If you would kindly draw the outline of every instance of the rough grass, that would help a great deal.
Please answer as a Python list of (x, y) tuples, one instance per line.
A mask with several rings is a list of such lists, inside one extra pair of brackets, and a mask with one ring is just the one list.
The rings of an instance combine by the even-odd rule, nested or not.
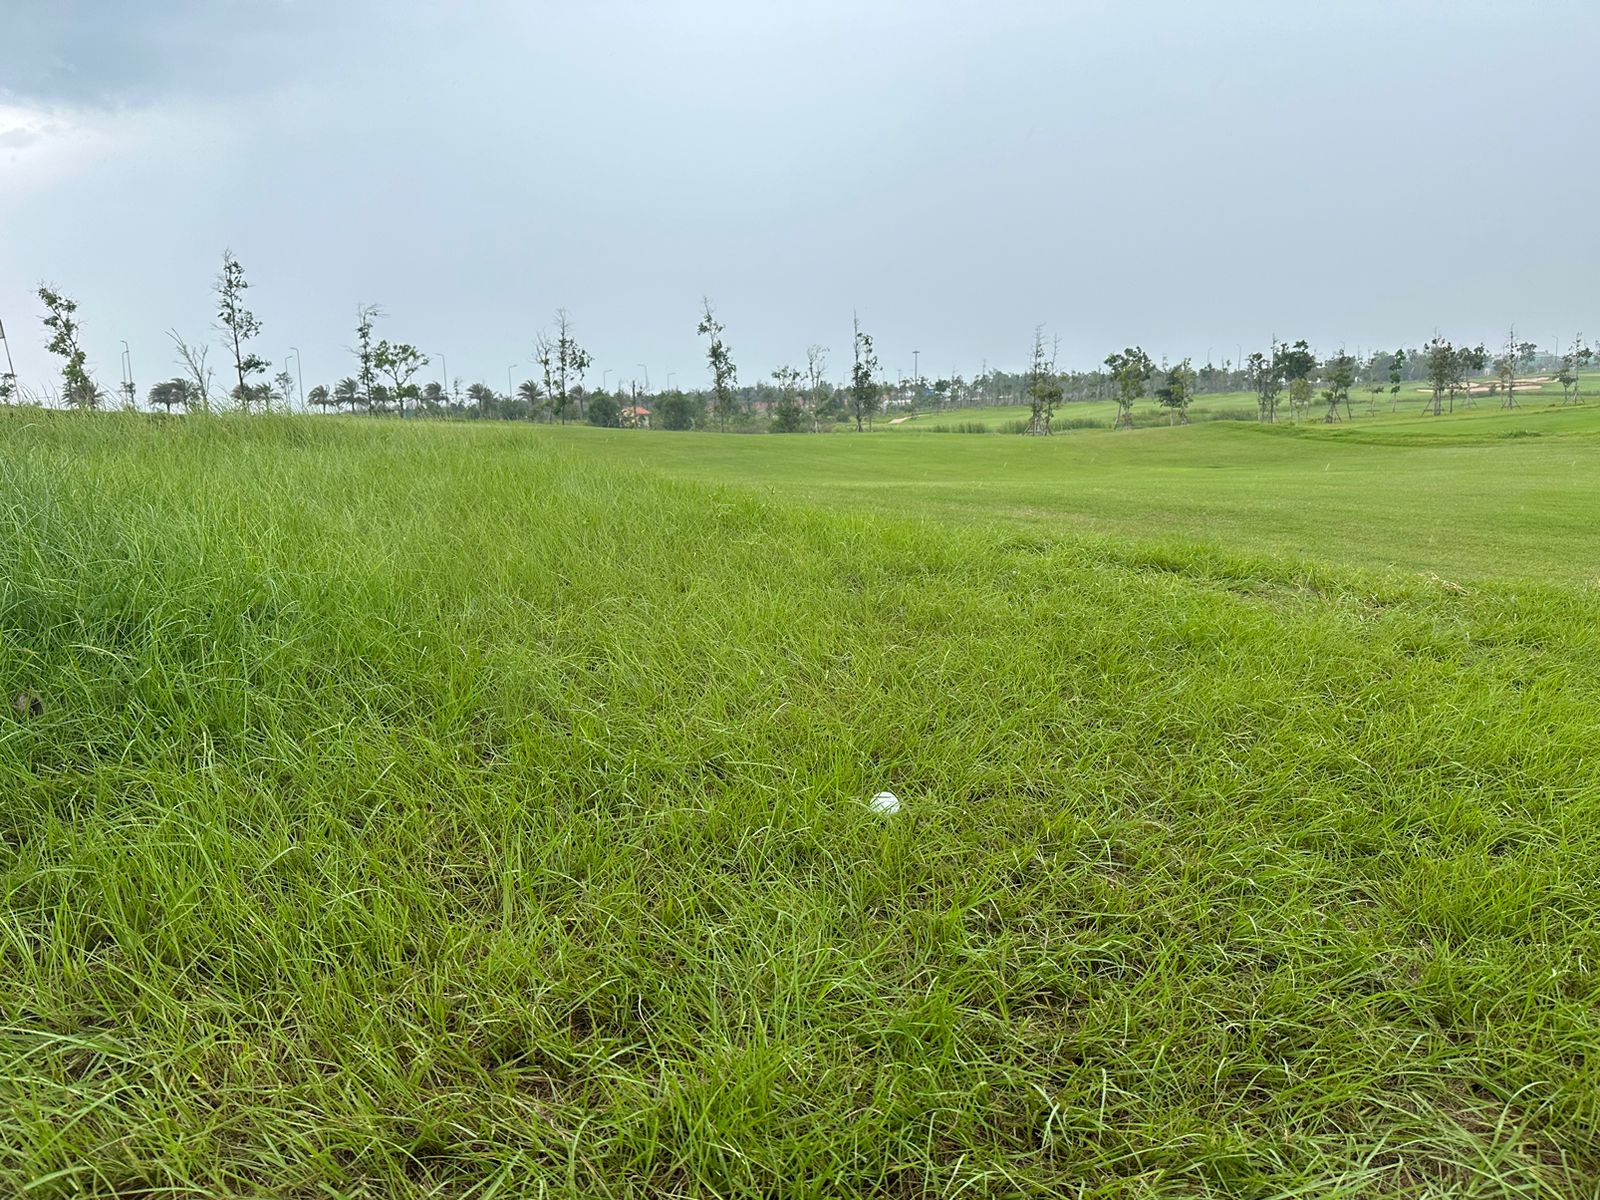
[[(1600, 1179), (1599, 663), (1594, 592), (1561, 582), (1458, 583), (1213, 549), (1179, 536), (1164, 546), (838, 509), (638, 468), (603, 450), (640, 436), (302, 420), (157, 422), (9, 414), (0, 427), (0, 686), (39, 701), (0, 711), (0, 1192), (52, 1196), (1592, 1196)], [(904, 812), (885, 821), (861, 803), (881, 787), (901, 794)], [(741, 441), (742, 445), (839, 445), (850, 438)]]

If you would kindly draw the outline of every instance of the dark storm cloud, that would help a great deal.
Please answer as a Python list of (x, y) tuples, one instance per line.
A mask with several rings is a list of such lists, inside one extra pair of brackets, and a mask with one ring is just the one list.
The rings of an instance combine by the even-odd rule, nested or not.
[(349, 34), (370, 11), (367, 2), (316, 3), (305, 0), (10, 0), (0, 18), (0, 35), (7, 47), (0, 65), (0, 94), (21, 101), (76, 104), (143, 103), (169, 96), (241, 94), (270, 86), (303, 69), (308, 56), (317, 57), (324, 38)]

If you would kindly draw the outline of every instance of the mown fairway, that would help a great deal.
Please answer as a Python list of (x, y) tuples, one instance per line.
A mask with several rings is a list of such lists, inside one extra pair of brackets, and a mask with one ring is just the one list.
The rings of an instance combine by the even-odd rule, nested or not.
[(711, 481), (745, 485), (856, 512), (950, 522), (1010, 523), (1048, 540), (1103, 534), (1112, 554), (1133, 546), (1160, 557), (1199, 545), (1231, 557), (1267, 557), (1263, 570), (1288, 570), (1291, 560), (1440, 576), (1450, 581), (1511, 579), (1600, 584), (1600, 404), (1501, 411), (1482, 409), (1448, 418), (1385, 415), (1348, 424), (1263, 427), (1252, 422), (1212, 421), (1186, 427), (1066, 433), (1049, 440), (951, 434), (746, 438), (699, 435), (629, 439), (576, 428), (561, 432), (593, 457)]
[[(1600, 426), (1589, 409), (1296, 431), (1216, 424), (1053, 439), (896, 435), (744, 438), (325, 419), (177, 421), (5, 412), (0, 437), (0, 1193), (56, 1196), (1594, 1196), (1600, 1187), (1600, 528)], [(883, 787), (905, 802), (893, 819), (863, 807)]]

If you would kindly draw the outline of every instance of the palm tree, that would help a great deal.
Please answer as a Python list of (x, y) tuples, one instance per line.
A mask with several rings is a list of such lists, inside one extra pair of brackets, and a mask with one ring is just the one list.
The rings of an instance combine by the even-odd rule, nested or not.
[(313, 406), (324, 409), (331, 404), (336, 403), (332, 397), (327, 387), (323, 385), (316, 385), (306, 395), (307, 402)]
[(337, 407), (349, 403), (352, 414), (360, 395), (359, 383), (353, 378), (347, 377), (337, 383), (333, 391), (333, 402)]
[(516, 396), (527, 404), (529, 420), (536, 420), (541, 412), (543, 395), (540, 385), (532, 380), (526, 380), (518, 388)]
[(469, 400), (477, 407), (480, 418), (488, 418), (490, 414), (490, 408), (497, 400), (496, 393), (487, 385), (480, 382), (470, 385), (467, 389), (466, 394)]
[(181, 377), (158, 383), (151, 387), (148, 394), (149, 403), (162, 405), (169, 416), (174, 407), (178, 405), (189, 406), (190, 386), (189, 382)]

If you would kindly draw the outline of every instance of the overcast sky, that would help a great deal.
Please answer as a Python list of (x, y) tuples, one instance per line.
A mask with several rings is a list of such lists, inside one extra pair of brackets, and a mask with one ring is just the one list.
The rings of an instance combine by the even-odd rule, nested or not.
[(1448, 338), (1499, 341), (1510, 322), (1542, 345), (1600, 329), (1600, 179), (1600, 7), (1591, 0), (1289, 3), (786, 0), (518, 3), (511, 0), (3, 0), (0, 20), (0, 311), (24, 382), (37, 388), (49, 375), (34, 287), (50, 279), (79, 301), (93, 368), (114, 386), (126, 338), (141, 391), (174, 371), (165, 329), (214, 338), (210, 286), (225, 246), (245, 263), (267, 358), (301, 347), (306, 387), (347, 375), (356, 305), (382, 304), (381, 333), (447, 356), (450, 375), (495, 384), (531, 376), (534, 335), (564, 306), (596, 360), (594, 375), (699, 385), (707, 373), (694, 327), (701, 295), (712, 297), (746, 382), (825, 344), (838, 378), (847, 366), (851, 309), (877, 338), (885, 370), (942, 374), (1024, 363), (1035, 325), (1061, 337), (1063, 364), (1084, 367), (1136, 341), (1156, 355), (1232, 358), (1277, 337), (1307, 337), (1323, 350)]

